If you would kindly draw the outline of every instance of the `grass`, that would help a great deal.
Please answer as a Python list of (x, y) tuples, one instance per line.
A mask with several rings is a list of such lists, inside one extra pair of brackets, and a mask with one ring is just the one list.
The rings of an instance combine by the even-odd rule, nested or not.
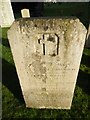
[[(7, 36), (7, 30), (10, 28), (3, 28), (2, 31), (2, 42), (0, 45), (0, 52), (2, 48), (2, 57), (0, 53), (0, 57), (2, 60), (2, 77), (3, 75), (2, 82), (2, 115), (3, 119), (8, 119), (10, 120), (19, 118), (19, 119), (23, 118), (34, 119), (44, 119), (42, 118), (51, 119), (51, 118), (55, 120), (58, 119), (64, 120), (68, 119), (73, 120), (71, 119), (85, 120), (89, 120), (90, 118), (90, 61), (89, 63), (90, 57), (90, 49), (84, 49), (82, 59), (78, 76), (77, 81), (76, 87), (73, 100), (71, 109), (69, 110), (65, 110), (45, 109), (39, 110), (41, 109), (33, 109), (27, 108), (25, 107), (25, 103), (23, 98), (19, 82), (15, 67), (11, 51), (8, 41)], [(50, 7), (46, 9), (52, 9)]]

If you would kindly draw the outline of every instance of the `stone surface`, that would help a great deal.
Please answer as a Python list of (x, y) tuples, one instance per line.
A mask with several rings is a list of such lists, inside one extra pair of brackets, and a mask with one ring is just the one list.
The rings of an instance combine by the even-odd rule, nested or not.
[(89, 26), (86, 38), (86, 48), (90, 48), (90, 24), (89, 22)]
[(22, 18), (30, 18), (30, 16), (29, 9), (23, 9), (21, 10)]
[(10, 0), (2, 0), (4, 1), (0, 0), (0, 13), (1, 11), (0, 16), (0, 23), (1, 27), (10, 27), (14, 20), (14, 17), (11, 4)]
[(72, 102), (77, 77), (80, 63), (83, 50), (85, 42), (86, 33), (87, 31), (83, 24), (76, 18), (68, 18), (65, 17), (61, 18), (41, 18), (33, 19), (35, 18), (27, 19), (20, 19), (13, 24), (8, 32), (8, 36), (15, 63), (20, 82), (20, 83), (26, 104), (27, 107), (36, 108), (42, 108), (63, 109), (70, 109)]

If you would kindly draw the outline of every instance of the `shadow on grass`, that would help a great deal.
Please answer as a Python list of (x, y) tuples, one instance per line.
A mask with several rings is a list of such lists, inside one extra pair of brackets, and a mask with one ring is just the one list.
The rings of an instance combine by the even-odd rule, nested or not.
[(79, 72), (77, 80), (77, 84), (81, 89), (82, 87), (83, 92), (84, 92), (89, 95), (90, 95), (90, 74), (84, 72), (80, 70), (79, 71)]
[(83, 64), (87, 66), (88, 67), (90, 67), (90, 56), (83, 54), (81, 64)]
[[(82, 87), (82, 89), (86, 94), (90, 95), (90, 78), (89, 69), (85, 69), (84, 67), (85, 70), (84, 71), (80, 70), (79, 71), (77, 80), (77, 84), (81, 89)], [(90, 64), (89, 59), (90, 61), (90, 56), (85, 55), (83, 54), (81, 62), (81, 64), (86, 66), (86, 67), (90, 68)]]
[(6, 47), (10, 48), (9, 42), (8, 39), (2, 38), (2, 45)]
[(15, 66), (6, 61), (7, 60), (2, 59), (2, 82), (14, 95), (21, 103), (24, 103), (24, 101), (20, 86), (18, 78), (16, 71)]

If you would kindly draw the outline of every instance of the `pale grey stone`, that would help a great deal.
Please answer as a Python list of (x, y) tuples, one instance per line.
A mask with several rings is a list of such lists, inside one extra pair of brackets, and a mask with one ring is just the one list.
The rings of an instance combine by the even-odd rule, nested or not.
[(29, 9), (22, 9), (21, 12), (22, 18), (30, 18), (30, 14)]
[(89, 48), (90, 48), (90, 23), (88, 29), (88, 30), (86, 38), (86, 46), (84, 47)]
[(15, 63), (23, 94), (26, 104), (27, 107), (36, 108), (41, 108), (62, 109), (70, 109), (71, 107), (77, 77), (83, 50), (85, 42), (86, 33), (87, 31), (83, 24), (76, 18), (68, 18), (64, 17), (62, 18), (42, 18), (32, 19), (34, 18), (28, 19), (20, 19), (14, 22), (9, 31), (8, 32), (8, 37), (13, 55), (13, 56)]
[(13, 9), (12, 11), (11, 1), (9, 0), (2, 0), (4, 1), (0, 0), (0, 23), (1, 27), (10, 27), (14, 20)]

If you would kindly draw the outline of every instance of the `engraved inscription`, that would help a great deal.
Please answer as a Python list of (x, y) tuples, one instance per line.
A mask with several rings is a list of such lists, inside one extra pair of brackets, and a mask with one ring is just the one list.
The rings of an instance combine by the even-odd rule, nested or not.
[(40, 56), (37, 54), (32, 54), (32, 57), (34, 61), (30, 64), (29, 63), (30, 71), (34, 76), (35, 78), (42, 79), (43, 82), (46, 83), (46, 78), (47, 78), (46, 74), (46, 70), (45, 63), (41, 61), (41, 56)]
[(55, 33), (56, 34), (50, 33), (47, 33), (43, 34), (39, 34), (38, 37), (38, 44), (42, 46), (42, 51), (41, 51), (43, 55), (49, 55), (53, 57), (59, 54), (59, 38), (57, 34)]

